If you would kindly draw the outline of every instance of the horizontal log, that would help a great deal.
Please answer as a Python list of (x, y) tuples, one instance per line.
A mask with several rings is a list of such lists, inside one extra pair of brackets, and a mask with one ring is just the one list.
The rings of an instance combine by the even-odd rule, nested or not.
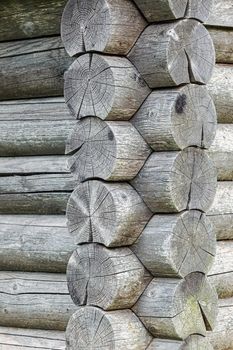
[(152, 212), (166, 213), (171, 212), (179, 212), (188, 209), (196, 209), (204, 211), (208, 210), (213, 202), (217, 185), (217, 174), (212, 162), (205, 151), (191, 147), (179, 152), (154, 152), (149, 158), (140, 172), (131, 183), (139, 193)]
[(151, 343), (147, 350), (183, 350), (181, 349), (190, 350), (201, 350), (199, 349), (208, 350), (213, 350), (213, 346), (209, 343), (208, 339), (200, 335), (192, 335), (187, 338), (187, 339), (183, 341), (173, 340), (161, 339), (157, 339), (155, 338)]
[(210, 15), (206, 22), (207, 22), (208, 25), (216, 26), (233, 27), (233, 14), (232, 1), (230, 0), (216, 0), (218, 1), (214, 1), (212, 10)]
[(195, 146), (203, 148), (209, 148), (213, 141), (215, 136), (217, 120), (216, 112), (214, 104), (210, 96), (207, 91), (206, 87), (192, 84), (178, 88), (158, 90), (152, 92), (132, 119), (131, 121), (153, 150), (157, 151), (166, 150), (176, 150), (183, 149), (190, 146)]
[(73, 314), (68, 324), (66, 332), (67, 344), (67, 350), (86, 349), (90, 348), (96, 350), (105, 348), (121, 350), (135, 350), (133, 349), (142, 350), (146, 350), (152, 339), (151, 337), (142, 324), (131, 310), (126, 310), (113, 311), (107, 312), (95, 307), (83, 307), (78, 309), (78, 311)]
[(65, 332), (62, 331), (44, 330), (28, 329), (22, 328), (0, 327), (0, 346), (1, 350), (33, 350), (37, 349), (42, 350), (46, 350), (50, 349), (57, 350), (65, 350)]
[(76, 309), (69, 295), (67, 288), (65, 275), (61, 274), (47, 273), (0, 272), (0, 326), (47, 329), (64, 330), (70, 317)]
[(216, 61), (219, 63), (233, 63), (233, 29), (231, 28), (230, 28), (229, 28), (207, 27), (208, 30), (213, 41), (216, 53)]
[(76, 59), (66, 72), (65, 77), (64, 92), (65, 100), (73, 116), (78, 119), (89, 116), (96, 116), (102, 119), (115, 120), (129, 120), (137, 110), (148, 95), (150, 90), (145, 82), (134, 66), (127, 58), (114, 56), (99, 55), (95, 53), (93, 53), (83, 55)]
[(206, 28), (200, 22), (191, 20), (183, 20), (161, 24), (156, 24), (148, 26), (144, 31), (129, 54), (128, 57), (151, 88), (176, 86), (187, 83), (191, 83), (206, 84), (210, 80), (215, 63), (215, 53), (212, 40)]
[(98, 51), (111, 54), (126, 55), (134, 44), (136, 40), (146, 26), (146, 22), (136, 7), (131, 0), (103, 0), (97, 4), (95, 0), (82, 1), (69, 0), (64, 10), (61, 23), (61, 36), (67, 52), (72, 56), (90, 51)]
[(233, 298), (228, 298), (230, 299), (225, 299), (219, 300), (219, 310), (217, 318), (216, 326), (213, 332), (208, 332), (208, 338), (209, 340), (212, 344), (215, 350), (230, 350), (232, 349), (233, 339), (233, 316), (232, 318), (233, 312)]
[(163, 278), (154, 278), (134, 306), (133, 310), (154, 337), (185, 340), (190, 334), (196, 334), (205, 335), (207, 330), (213, 330), (217, 314), (217, 295), (215, 291), (204, 275), (200, 273), (190, 273), (185, 279)]
[(69, 260), (67, 268), (67, 274), (68, 288), (73, 301), (77, 306), (90, 305), (99, 307), (105, 310), (109, 310), (124, 309), (132, 307), (135, 303), (150, 281), (151, 277), (132, 251), (128, 247), (111, 249), (106, 248), (101, 245), (92, 243), (78, 246)]
[(67, 141), (66, 153), (71, 155), (68, 161), (69, 168), (74, 176), (80, 181), (93, 178), (99, 178), (110, 181), (129, 180), (133, 179), (138, 173), (144, 164), (151, 152), (151, 150), (143, 138), (130, 122), (123, 121), (107, 122), (97, 118), (90, 117), (82, 119), (77, 125)]

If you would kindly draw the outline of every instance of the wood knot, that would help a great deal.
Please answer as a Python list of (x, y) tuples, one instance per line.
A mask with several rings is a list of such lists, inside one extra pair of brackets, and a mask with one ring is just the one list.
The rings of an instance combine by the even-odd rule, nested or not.
[(187, 104), (187, 98), (186, 94), (181, 94), (183, 95), (179, 95), (176, 101), (176, 103), (175, 107), (176, 111), (178, 114), (182, 114), (184, 111), (184, 109)]

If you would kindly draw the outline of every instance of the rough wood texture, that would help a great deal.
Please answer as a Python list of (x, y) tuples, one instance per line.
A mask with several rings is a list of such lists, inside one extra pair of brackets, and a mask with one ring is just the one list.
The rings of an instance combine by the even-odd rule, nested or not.
[(192, 334), (198, 334), (205, 335), (207, 330), (211, 330), (214, 328), (217, 311), (217, 294), (209, 283), (204, 275), (200, 273), (192, 273), (184, 279), (160, 278), (153, 279), (133, 308), (134, 311), (149, 330), (153, 336), (157, 337), (177, 339), (185, 339)]
[(151, 152), (151, 150), (142, 137), (130, 122), (123, 122), (119, 121), (115, 122), (107, 122), (97, 118), (85, 118), (78, 122), (76, 127), (68, 139), (66, 149), (66, 153), (71, 155), (68, 161), (69, 167), (74, 177), (81, 181), (92, 178), (99, 178), (110, 181), (129, 180), (133, 179), (138, 173), (144, 164)]
[(188, 148), (180, 152), (154, 152), (149, 158), (140, 172), (131, 183), (139, 193), (152, 212), (179, 212), (188, 209), (198, 209), (203, 211), (207, 211), (213, 202), (217, 185), (217, 181), (216, 170), (206, 152), (197, 148)]
[(71, 112), (75, 118), (80, 119), (87, 116), (96, 116), (102, 119), (114, 120), (126, 120), (130, 119), (150, 92), (148, 87), (133, 65), (126, 58), (120, 57), (98, 55), (94, 54), (85, 54), (76, 59), (65, 74), (65, 82), (64, 93), (66, 102)]
[(207, 19), (212, 8), (213, 0), (160, 0), (152, 1), (154, 0), (134, 0), (134, 1), (140, 9), (146, 18), (150, 22), (161, 22), (169, 20), (173, 20), (186, 17), (187, 18), (195, 18), (203, 22)]
[(131, 121), (150, 146), (156, 151), (165, 150), (176, 150), (183, 149), (190, 146), (195, 146), (203, 148), (209, 148), (213, 141), (215, 136), (217, 120), (216, 112), (214, 104), (210, 96), (207, 91), (206, 87), (192, 84), (173, 89), (156, 90), (151, 93)]
[(212, 206), (208, 213), (208, 216), (212, 223), (215, 229), (218, 240), (222, 240), (233, 239), (233, 182), (229, 182), (218, 182), (218, 186), (215, 198)]
[(213, 348), (209, 342), (206, 338), (200, 335), (192, 335), (189, 337), (184, 341), (172, 340), (158, 339), (154, 339), (150, 345), (147, 349), (148, 350), (213, 350)]
[(0, 269), (3, 270), (13, 271), (17, 270), (26, 271), (51, 272), (66, 272), (66, 266), (71, 255), (76, 246), (72, 238), (69, 234), (66, 225), (66, 216), (46, 215), (47, 216), (39, 215), (0, 215)]
[[(49, 38), (44, 38), (30, 41), (21, 41), (17, 43), (14, 42), (10, 44), (2, 43), (0, 45), (0, 77), (1, 81), (0, 94), (0, 100), (4, 100), (22, 98), (42, 97), (55, 96), (59, 96), (63, 94), (63, 76), (65, 71), (70, 65), (73, 60), (68, 56), (58, 40), (55, 41)], [(10, 50), (13, 52), (9, 55)], [(18, 49), (14, 49), (16, 45)]]
[(213, 263), (216, 250), (216, 237), (211, 224), (204, 214), (198, 211), (188, 211), (182, 214), (166, 215), (154, 215), (136, 242), (132, 247), (133, 251), (148, 270), (155, 276), (185, 277), (188, 273), (199, 271), (207, 274)]
[(17, 328), (0, 327), (0, 346), (1, 350), (33, 350), (37, 349), (42, 350), (65, 350), (65, 333), (62, 331), (40, 330)]
[(68, 288), (72, 299), (76, 305), (92, 305), (97, 306), (105, 310), (112, 310), (128, 308), (133, 306), (151, 279), (141, 263), (129, 248), (121, 248), (109, 249), (97, 244), (86, 244), (77, 247), (70, 259), (67, 268), (67, 274)]
[(207, 27), (213, 41), (216, 53), (216, 61), (220, 63), (233, 63), (233, 28), (223, 28), (211, 27)]
[(207, 29), (200, 23), (194, 20), (183, 20), (164, 24), (159, 24), (151, 25), (145, 29), (128, 56), (147, 83), (151, 88), (175, 86), (186, 83), (192, 83), (205, 84), (210, 80), (215, 62), (215, 53), (213, 43)]
[(215, 287), (218, 294), (219, 298), (228, 298), (233, 297), (233, 261), (232, 257), (233, 247), (233, 241), (219, 241), (217, 247), (217, 252), (215, 261), (213, 266), (209, 273), (209, 280)]
[(229, 27), (233, 27), (233, 11), (232, 0), (217, 0), (215, 1), (214, 1), (212, 10), (210, 15), (207, 21), (207, 24), (215, 26), (217, 25), (220, 26)]
[(215, 67), (212, 78), (208, 84), (207, 87), (214, 101), (218, 117), (218, 122), (223, 123), (233, 123), (233, 65), (226, 65), (220, 64)]
[(106, 312), (98, 308), (88, 306), (79, 308), (78, 311), (73, 314), (68, 324), (66, 333), (67, 345), (67, 350), (86, 349), (91, 349), (96, 350), (100, 349), (135, 350), (145, 350), (152, 339), (151, 337), (144, 327), (132, 311), (128, 310), (114, 311)]
[(61, 25), (61, 33), (63, 42), (66, 50), (70, 56), (89, 51), (98, 51), (113, 54), (123, 55), (127, 54), (145, 27), (146, 22), (131, 0), (102, 0), (98, 1), (94, 0), (69, 0), (64, 10)]
[(217, 170), (218, 174), (218, 180), (223, 181), (229, 181), (233, 180), (233, 141), (232, 143), (233, 137), (233, 124), (218, 124), (216, 135), (215, 139), (209, 151), (209, 155), (213, 162)]
[(4, 326), (30, 328), (51, 329), (64, 330), (71, 315), (76, 309), (69, 295), (65, 281), (65, 275), (59, 274), (32, 273), (0, 272), (0, 325)]
[(219, 300), (219, 311), (217, 319), (216, 326), (213, 332), (208, 332), (208, 337), (213, 346), (215, 350), (232, 350), (233, 338), (233, 298), (231, 298), (227, 299)]
[(102, 244), (108, 247), (125, 246), (130, 245), (136, 240), (151, 217), (151, 213), (135, 190), (128, 183), (106, 183), (94, 180), (82, 183), (77, 186), (69, 199), (66, 212), (67, 218), (68, 229), (76, 244), (90, 242), (94, 242)]

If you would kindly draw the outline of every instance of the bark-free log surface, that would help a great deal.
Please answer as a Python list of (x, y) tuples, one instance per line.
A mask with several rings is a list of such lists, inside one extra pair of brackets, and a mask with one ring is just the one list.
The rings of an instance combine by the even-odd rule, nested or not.
[(86, 54), (76, 59), (65, 74), (65, 82), (64, 93), (66, 102), (71, 112), (75, 118), (80, 119), (87, 116), (96, 116), (102, 119), (115, 120), (128, 120), (133, 115), (150, 92), (148, 87), (134, 66), (125, 58), (99, 55), (95, 54)]
[[(219, 63), (233, 63), (233, 28), (228, 28), (207, 27), (213, 41), (216, 53), (216, 61)], [(233, 23), (232, 26), (233, 27)]]
[(212, 265), (214, 259), (216, 248), (216, 238), (211, 224), (204, 214), (198, 211), (189, 211), (181, 214), (167, 215), (154, 215), (136, 242), (132, 247), (133, 251), (141, 261), (146, 268), (155, 276), (176, 276), (183, 277), (192, 272), (197, 271), (207, 273)]
[(214, 139), (215, 135), (217, 120), (216, 112), (214, 104), (210, 96), (207, 91), (206, 87), (192, 84), (178, 88), (153, 91), (146, 100), (131, 121), (153, 150), (176, 150), (183, 149), (190, 146), (195, 146), (203, 148), (209, 148)]
[(203, 22), (207, 19), (212, 8), (213, 0), (160, 0), (155, 1), (151, 0), (134, 0), (134, 1), (140, 9), (146, 18), (150, 22), (160, 22), (169, 20), (173, 20), (186, 17), (187, 18), (195, 18)]
[(134, 311), (149, 330), (153, 336), (157, 337), (177, 339), (185, 339), (192, 334), (198, 334), (205, 335), (207, 330), (211, 330), (214, 328), (217, 311), (217, 295), (215, 291), (209, 283), (204, 275), (200, 273), (192, 273), (184, 279), (160, 278), (154, 278), (137, 302), (133, 308)]
[(78, 349), (82, 350), (91, 349), (96, 350), (100, 349), (135, 350), (145, 350), (152, 339), (151, 337), (142, 324), (131, 310), (126, 310), (114, 311), (106, 312), (96, 307), (81, 307), (72, 316), (68, 324), (66, 332), (67, 346), (67, 350), (74, 350)]
[(0, 272), (0, 325), (4, 326), (30, 328), (49, 329), (64, 330), (69, 319), (72, 313), (77, 309), (70, 298), (65, 281), (67, 280), (64, 274), (42, 273)]
[(133, 179), (138, 173), (144, 164), (151, 152), (151, 150), (142, 137), (130, 122), (125, 122), (117, 121), (107, 122), (100, 119), (91, 117), (85, 118), (78, 122), (76, 127), (68, 139), (66, 149), (66, 153), (71, 155), (68, 161), (69, 167), (74, 177), (80, 180), (84, 180), (92, 178), (99, 178), (112, 181), (127, 180)]
[(214, 47), (210, 36), (206, 28), (200, 22), (193, 20), (183, 20), (166, 24), (151, 25), (145, 29), (128, 56), (147, 83), (151, 88), (162, 87), (175, 86), (189, 82), (201, 84), (205, 84), (210, 80), (215, 62), (215, 56)]
[(3, 270), (13, 271), (17, 270), (26, 271), (51, 272), (66, 272), (66, 268), (69, 258), (76, 246), (72, 238), (69, 234), (66, 225), (66, 217), (61, 215), (0, 215), (0, 269)]
[(154, 339), (150, 345), (147, 349), (148, 350), (213, 350), (212, 346), (206, 338), (200, 335), (192, 335), (183, 341), (174, 340), (158, 339)]
[(89, 242), (97, 242), (109, 247), (131, 245), (137, 238), (151, 217), (151, 213), (135, 190), (128, 183), (106, 183), (94, 180), (82, 183), (77, 186), (70, 197), (67, 207), (67, 222), (69, 231), (74, 240), (77, 244)]
[(188, 148), (180, 152), (154, 152), (149, 158), (140, 172), (131, 183), (136, 189), (142, 197), (145, 202), (153, 212), (179, 212), (188, 209), (197, 209), (203, 211), (207, 211), (213, 202), (217, 185), (217, 181), (216, 170), (206, 152), (197, 148)]
[(65, 350), (65, 333), (62, 331), (42, 330), (28, 329), (20, 328), (0, 327), (0, 346), (1, 350), (33, 350), (37, 349), (42, 350)]
[(127, 54), (146, 25), (145, 21), (136, 7), (131, 0), (81, 0), (69, 0), (64, 10), (61, 25), (61, 33), (63, 42), (66, 50), (71, 56), (88, 51), (98, 51), (113, 54), (123, 55)]
[(233, 13), (232, 0), (216, 0), (218, 1), (214, 1), (212, 10), (207, 22), (210, 25), (216, 26), (216, 25), (220, 26), (229, 27), (233, 27)]
[(122, 309), (132, 307), (143, 291), (150, 280), (150, 276), (146, 272), (143, 266), (129, 248), (121, 248), (109, 249), (97, 244), (86, 244), (77, 247), (70, 259), (67, 268), (67, 273), (68, 289), (73, 300), (76, 305), (92, 305), (100, 307), (105, 310)]

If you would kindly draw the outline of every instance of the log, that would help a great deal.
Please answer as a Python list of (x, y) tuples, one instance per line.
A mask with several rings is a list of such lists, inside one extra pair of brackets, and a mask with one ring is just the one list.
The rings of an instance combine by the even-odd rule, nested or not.
[(216, 135), (215, 139), (209, 151), (209, 155), (213, 162), (217, 170), (218, 174), (218, 180), (223, 181), (229, 181), (233, 180), (233, 141), (232, 143), (233, 137), (233, 124), (218, 124)]
[(211, 220), (212, 224), (215, 229), (218, 240), (226, 240), (233, 239), (233, 186), (233, 182), (229, 182), (218, 182), (218, 186), (215, 198), (212, 206), (207, 214), (209, 219)]
[(86, 349), (90, 348), (96, 350), (105, 348), (121, 350), (135, 350), (133, 349), (141, 350), (145, 350), (152, 339), (151, 337), (144, 327), (132, 311), (128, 310), (113, 311), (107, 312), (91, 306), (89, 307), (80, 307), (72, 316), (68, 324), (66, 332), (67, 346), (66, 350)]
[(70, 136), (67, 142), (66, 153), (71, 155), (68, 161), (68, 166), (74, 177), (81, 181), (92, 178), (99, 178), (110, 181), (129, 180), (133, 179), (138, 173), (144, 164), (151, 152), (151, 150), (142, 137), (130, 122), (120, 121), (114, 122), (106, 122), (96, 118), (85, 118), (78, 122), (76, 127)]
[(213, 141), (215, 136), (217, 120), (216, 112), (214, 104), (210, 96), (207, 91), (206, 87), (192, 84), (173, 89), (156, 90), (152, 92), (132, 119), (131, 121), (136, 128), (154, 151), (173, 150), (179, 150), (191, 146), (195, 146), (203, 148), (209, 148)]
[(71, 315), (77, 309), (73, 303), (68, 293), (67, 287), (65, 283), (66, 279), (65, 275), (50, 273), (40, 273), (0, 272), (0, 326), (47, 329), (64, 330)]
[(208, 350), (213, 350), (213, 348), (209, 342), (206, 338), (200, 335), (192, 335), (189, 337), (184, 341), (172, 340), (158, 339), (154, 339), (150, 345), (147, 349), (148, 350), (184, 350), (182, 349), (189, 350), (201, 350), (199, 349)]
[(50, 349), (57, 350), (65, 350), (65, 333), (62, 331), (44, 330), (26, 329), (20, 328), (0, 327), (0, 346), (1, 350), (33, 350), (37, 349), (42, 350), (46, 350)]
[(198, 211), (188, 211), (181, 214), (167, 215), (154, 215), (139, 237), (135, 244), (131, 248), (136, 255), (147, 269), (155, 276), (184, 277), (193, 272), (198, 271), (207, 274), (213, 263), (216, 250), (216, 237), (211, 224), (204, 214)]
[(0, 9), (1, 14), (0, 37), (0, 41), (6, 41), (26, 38), (47, 36), (57, 34), (59, 33), (60, 25), (60, 20), (66, 0), (1, 0)]
[(212, 344), (215, 350), (230, 350), (232, 349), (233, 339), (233, 316), (232, 318), (233, 310), (233, 298), (231, 298), (227, 299), (219, 300), (219, 311), (217, 319), (216, 326), (213, 332), (208, 332), (208, 338), (209, 340)]
[(187, 18), (195, 18), (203, 22), (208, 18), (212, 8), (213, 0), (191, 0), (193, 1), (185, 0), (159, 0), (155, 1), (151, 0), (134, 0), (135, 2), (149, 22), (161, 22), (169, 20), (173, 20), (186, 17)]
[(128, 183), (106, 183), (94, 180), (79, 184), (75, 189), (69, 199), (66, 212), (68, 229), (76, 244), (91, 242), (99, 243), (109, 247), (125, 246), (130, 245), (136, 240), (151, 217), (151, 213), (135, 190)]
[(208, 25), (217, 26), (215, 25), (226, 27), (233, 27), (233, 14), (232, 1), (230, 0), (217, 0), (219, 1), (214, 1), (212, 10), (207, 22)]
[(69, 260), (67, 268), (67, 279), (69, 292), (74, 303), (79, 306), (87, 305), (91, 305), (99, 307), (105, 310), (127, 309), (133, 306), (150, 281), (151, 278), (133, 252), (128, 248), (121, 248), (109, 249), (97, 244), (86, 244), (77, 247)]
[(61, 96), (63, 92), (63, 76), (65, 71), (69, 66), (73, 60), (66, 53), (64, 48), (60, 48), (60, 43), (54, 43), (50, 38), (46, 38), (30, 42), (24, 40), (19, 43), (14, 43), (10, 45), (18, 45), (19, 47), (16, 52), (9, 56), (4, 52), (9, 50), (9, 44), (1, 43), (0, 46), (0, 51), (3, 52), (0, 58), (0, 77), (1, 81), (0, 96), (0, 100), (5, 100), (21, 98), (26, 98), (56, 96)]
[(133, 308), (133, 310), (154, 337), (185, 340), (190, 334), (196, 334), (205, 335), (207, 330), (211, 330), (214, 328), (217, 311), (217, 295), (215, 291), (209, 283), (204, 275), (200, 273), (192, 273), (184, 279), (164, 278), (154, 278)]
[(218, 117), (218, 122), (223, 123), (233, 123), (233, 69), (232, 65), (220, 64), (215, 67), (212, 78), (209, 83), (207, 87), (214, 101)]
[(131, 0), (100, 0), (102, 1), (91, 0), (87, 1), (83, 0), (77, 2), (76, 0), (69, 0), (64, 10), (61, 25), (61, 35), (66, 50), (71, 57), (88, 51), (98, 51), (110, 54), (126, 55), (132, 47), (140, 34), (146, 26), (146, 22), (136, 7)]
[(175, 86), (188, 83), (206, 84), (210, 80), (215, 62), (215, 53), (213, 43), (207, 29), (200, 23), (194, 20), (183, 20), (174, 22), (162, 24), (149, 25), (144, 31), (129, 54), (128, 57), (151, 88)]
[(148, 87), (133, 65), (127, 59), (122, 57), (107, 56), (92, 54), (84, 54), (74, 61), (65, 74), (65, 83), (64, 90), (65, 100), (73, 116), (78, 119), (88, 116), (96, 116), (102, 119), (113, 120), (129, 120), (137, 110), (148, 95), (150, 91)]
[(213, 41), (216, 53), (216, 61), (219, 63), (233, 63), (233, 29), (231, 28), (224, 28), (218, 27), (220, 28), (214, 27), (207, 27)]
[(10, 271), (47, 272), (59, 272), (65, 273), (68, 261), (75, 247), (75, 243), (69, 234), (66, 225), (66, 217), (61, 215), (0, 215), (0, 269)]
[(197, 209), (206, 212), (213, 202), (215, 195), (217, 184), (216, 170), (206, 152), (197, 148), (188, 148), (180, 152), (154, 152), (149, 158), (140, 172), (131, 183), (141, 196), (152, 212), (166, 213), (175, 212), (179, 212), (188, 209)]

